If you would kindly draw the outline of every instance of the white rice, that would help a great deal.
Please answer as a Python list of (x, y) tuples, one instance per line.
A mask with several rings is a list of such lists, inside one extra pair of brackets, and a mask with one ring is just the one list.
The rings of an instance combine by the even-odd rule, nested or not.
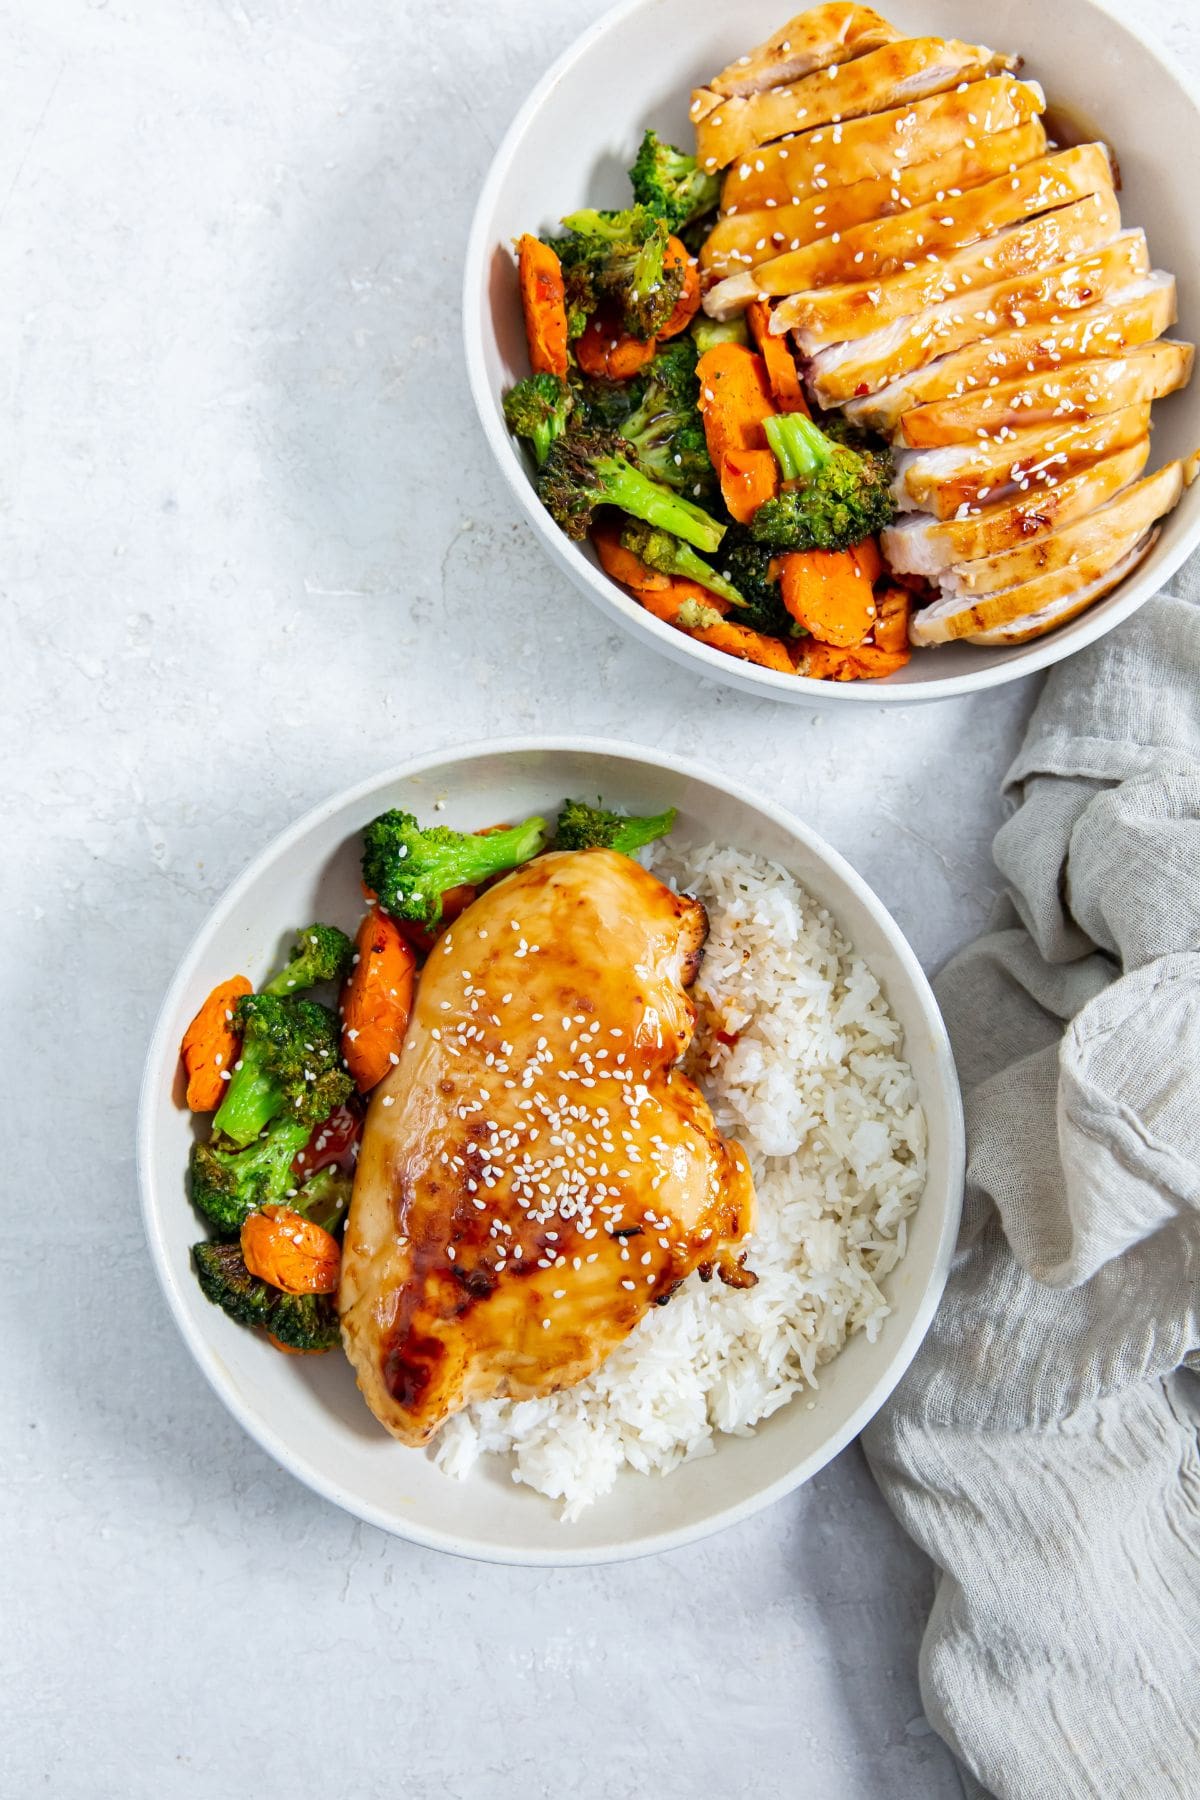
[[(890, 1308), (878, 1284), (904, 1255), (907, 1221), (919, 1201), (925, 1178), (925, 1126), (910, 1068), (900, 1055), (901, 1032), (868, 968), (846, 943), (829, 916), (786, 871), (766, 860), (711, 846), (693, 853), (670, 846), (653, 863), (662, 878), (700, 898), (709, 912), (710, 934), (695, 992), (701, 1016), (689, 1067), (704, 1089), (721, 1130), (746, 1146), (760, 1200), (758, 1225), (747, 1258), (758, 1285), (738, 1291), (691, 1277), (665, 1307), (655, 1308), (588, 1380), (546, 1399), (477, 1403), (444, 1425), (433, 1452), (443, 1470), (464, 1477), (482, 1454), (509, 1455), (513, 1478), (562, 1503), (562, 1517), (570, 1521), (610, 1489), (622, 1467), (664, 1475), (686, 1460), (711, 1453), (716, 1432), (744, 1435), (800, 1392), (818, 1386), (818, 1370), (860, 1329), (873, 1340)], [(714, 1039), (718, 1028), (738, 1038), (732, 1049)]]

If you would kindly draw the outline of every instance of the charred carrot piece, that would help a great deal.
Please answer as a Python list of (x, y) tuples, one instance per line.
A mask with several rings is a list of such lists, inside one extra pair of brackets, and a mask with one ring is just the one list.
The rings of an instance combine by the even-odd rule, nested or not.
[(237, 1000), (254, 991), (246, 976), (237, 975), (214, 988), (188, 1026), (181, 1043), (181, 1054), (187, 1077), (186, 1101), (190, 1110), (198, 1113), (215, 1111), (221, 1103), (229, 1074), (240, 1053), (240, 1036), (233, 1020)]
[(764, 361), (771, 390), (780, 412), (801, 412), (811, 416), (794, 357), (785, 338), (770, 335), (771, 307), (765, 302), (755, 301), (747, 309), (747, 322)]
[(342, 993), (342, 1054), (360, 1092), (367, 1092), (379, 1082), (398, 1058), (411, 1011), (416, 957), (396, 921), (372, 908), (362, 921), (356, 939), (357, 960)]
[(890, 586), (876, 590), (876, 617), (872, 635), (876, 648), (901, 657), (907, 662), (910, 653), (908, 629), (912, 598), (902, 587)]
[(798, 672), (811, 678), (844, 681), (883, 678), (904, 666), (909, 659), (909, 651), (898, 654), (868, 644), (842, 648), (809, 640), (801, 651)]
[(688, 327), (699, 309), (701, 298), (700, 268), (680, 240), (672, 235), (668, 240), (664, 258), (664, 270), (669, 270), (682, 265), (684, 273), (683, 286), (678, 300), (667, 322), (658, 333), (659, 339), (667, 339), (679, 334)]
[(565, 300), (565, 288), (560, 261), (554, 250), (530, 234), (524, 234), (518, 244), (518, 275), (530, 361), (535, 373), (550, 373), (565, 379), (568, 366), (567, 350), (568, 328)]
[(296, 1211), (280, 1206), (268, 1206), (246, 1218), (240, 1231), (242, 1257), (250, 1274), (289, 1294), (330, 1293), (337, 1289), (340, 1267), (340, 1247), (331, 1234)]
[(840, 649), (860, 645), (869, 635), (874, 619), (872, 587), (852, 550), (835, 552), (815, 550), (785, 554), (778, 559), (781, 594), (787, 610), (815, 639)]
[(608, 312), (598, 312), (592, 316), (573, 348), (581, 371), (591, 379), (628, 380), (638, 373), (656, 354), (657, 340), (652, 338), (643, 342), (625, 332)]
[(779, 483), (778, 463), (770, 450), (730, 448), (722, 459), (719, 472), (722, 496), (730, 513), (739, 523), (748, 524), (759, 506), (777, 494)]
[(762, 423), (777, 410), (761, 356), (742, 345), (723, 341), (707, 351), (698, 359), (699, 405), (703, 418), (709, 455), (718, 470), (728, 451), (768, 448)]

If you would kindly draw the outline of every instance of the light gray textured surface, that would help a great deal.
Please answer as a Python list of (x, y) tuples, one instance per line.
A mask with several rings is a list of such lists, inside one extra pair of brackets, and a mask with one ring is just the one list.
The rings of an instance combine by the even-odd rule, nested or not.
[[(420, 748), (540, 726), (625, 736), (722, 761), (805, 814), (882, 892), (930, 966), (980, 925), (995, 884), (986, 851), (998, 817), (995, 788), (1033, 700), (1028, 686), (911, 712), (806, 717), (710, 688), (616, 635), (539, 561), (487, 463), (459, 367), (457, 288), (470, 207), (493, 146), (533, 77), (597, 10), (593, 0), (455, 0), (439, 9), (393, 0), (30, 0), (1, 8), (6, 46), (0, 113), (0, 234), (5, 270), (3, 757), (4, 1051), (17, 1093), (25, 1160), (8, 1157), (0, 1486), (6, 1556), (0, 1790), (61, 1796), (404, 1795), (406, 1799), (799, 1794), (834, 1800), (956, 1800), (958, 1775), (921, 1718), (914, 1665), (930, 1574), (882, 1508), (856, 1450), (765, 1516), (695, 1549), (625, 1568), (543, 1574), (454, 1564), (354, 1524), (283, 1475), (226, 1417), (177, 1341), (144, 1256), (131, 1157), (136, 1089), (154, 1008), (177, 958), (219, 890), (277, 829), (327, 792)], [(1197, 70), (1200, 34), (1172, 0), (1130, 3)]]

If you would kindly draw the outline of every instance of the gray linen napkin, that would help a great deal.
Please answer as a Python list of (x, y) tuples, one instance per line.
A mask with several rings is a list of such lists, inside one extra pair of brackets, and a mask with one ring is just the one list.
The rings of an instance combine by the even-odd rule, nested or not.
[(935, 983), (954, 1046), (966, 1102), (969, 1171), (962, 1232), (944, 1303), (912, 1368), (863, 1441), (874, 1473), (893, 1511), (941, 1572), (920, 1660), (926, 1714), (965, 1766), (999, 1800), (1172, 1800), (1200, 1796), (1200, 1380), (1200, 1082), (1200, 605), (1200, 560), (1183, 575), (1178, 596), (1159, 596), (1111, 636), (1051, 672), (1007, 785), (1018, 806), (997, 835), (994, 857), (1008, 887), (988, 935), (954, 958)]

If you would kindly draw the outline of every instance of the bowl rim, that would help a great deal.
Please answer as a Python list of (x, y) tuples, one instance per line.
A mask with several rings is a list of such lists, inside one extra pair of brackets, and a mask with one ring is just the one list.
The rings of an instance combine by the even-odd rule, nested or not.
[[(680, 1548), (750, 1517), (802, 1484), (844, 1449), (883, 1405), (911, 1363), (940, 1303), (957, 1239), (965, 1176), (965, 1137), (961, 1093), (948, 1035), (928, 978), (898, 924), (865, 879), (824, 839), (788, 810), (699, 761), (629, 741), (586, 736), (545, 736), (534, 734), (439, 749), (378, 772), (318, 802), (272, 838), (220, 895), (185, 948), (158, 1010), (149, 1041), (139, 1096), (135, 1157), (142, 1219), (152, 1262), (170, 1312), (189, 1352), (221, 1402), (259, 1447), (308, 1488), (359, 1519), (423, 1547), (489, 1563), (538, 1567), (599, 1565)], [(178, 1051), (172, 1024), (213, 930), (247, 898), (282, 853), (297, 846), (331, 816), (397, 783), (476, 759), (534, 753), (541, 755), (594, 754), (636, 760), (721, 788), (734, 800), (763, 815), (821, 860), (871, 915), (898, 960), (922, 1014), (947, 1115), (946, 1190), (932, 1268), (913, 1315), (889, 1361), (843, 1426), (774, 1482), (688, 1524), (595, 1547), (563, 1545), (561, 1550), (508, 1548), (391, 1515), (384, 1508), (359, 1498), (297, 1450), (243, 1396), (236, 1381), (185, 1303), (182, 1277), (191, 1273), (175, 1267), (158, 1224), (163, 1202), (156, 1189), (154, 1110), (163, 1084), (177, 1067)]]
[[(697, 673), (757, 696), (822, 707), (839, 704), (916, 705), (982, 692), (1041, 671), (1081, 651), (1124, 622), (1167, 585), (1200, 543), (1200, 514), (1167, 553), (1151, 587), (1136, 569), (1112, 597), (1107, 595), (1071, 624), (1073, 636), (1053, 631), (1027, 645), (1014, 646), (991, 666), (960, 675), (895, 684), (887, 681), (832, 682), (770, 670), (728, 656), (653, 617), (589, 561), (552, 523), (539, 503), (521, 457), (500, 422), (484, 359), (485, 270), (496, 244), (489, 232), (490, 213), (526, 130), (554, 88), (599, 41), (635, 15), (654, 6), (657, 0), (617, 0), (559, 54), (522, 103), (494, 154), (473, 212), (465, 255), (462, 291), (462, 326), (468, 382), (482, 428), (498, 468), (544, 552), (573, 585), (603, 611), (617, 613), (629, 631), (680, 664), (695, 665)], [(1154, 35), (1116, 10), (1111, 0), (1081, 0), (1136, 42), (1200, 115), (1200, 82), (1176, 64)]]

